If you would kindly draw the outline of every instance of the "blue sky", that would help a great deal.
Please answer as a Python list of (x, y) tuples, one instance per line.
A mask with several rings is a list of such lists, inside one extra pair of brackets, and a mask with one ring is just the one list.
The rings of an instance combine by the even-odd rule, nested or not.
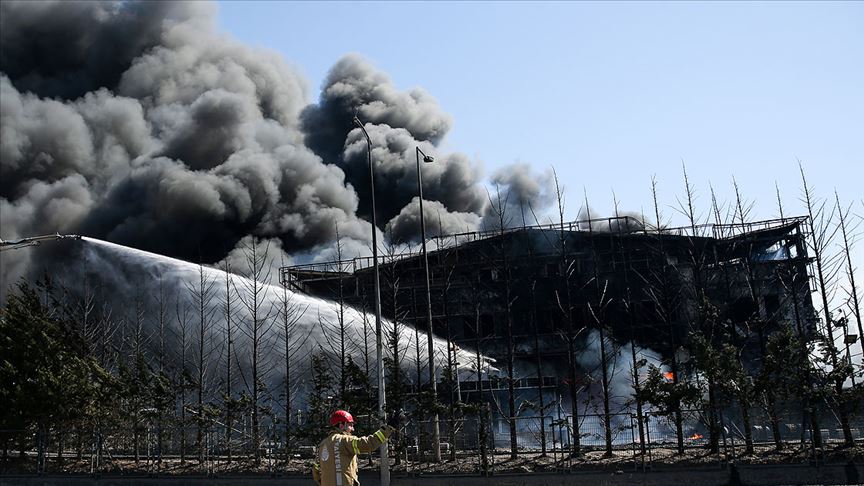
[(484, 166), (487, 174), (504, 165), (525, 161), (540, 170), (554, 165), (567, 189), (568, 215), (575, 218), (585, 190), (597, 212), (610, 213), (613, 188), (624, 210), (651, 212), (650, 178), (657, 176), (663, 213), (673, 218), (676, 196), (682, 195), (681, 164), (684, 159), (704, 212), (710, 202), (708, 182), (712, 183), (721, 199), (731, 199), (733, 175), (747, 200), (755, 201), (754, 218), (776, 217), (775, 180), (783, 193), (786, 213), (802, 214), (797, 159), (802, 160), (812, 185), (823, 197), (833, 197), (833, 190), (859, 214), (864, 213), (864, 168), (864, 3), (794, 2), (745, 3), (431, 2), (242, 2), (220, 2), (219, 26), (244, 42), (279, 52), (310, 80), (310, 101), (314, 100), (328, 69), (344, 54), (358, 52), (390, 76), (398, 88), (424, 87), (456, 121), (442, 149), (463, 152)]

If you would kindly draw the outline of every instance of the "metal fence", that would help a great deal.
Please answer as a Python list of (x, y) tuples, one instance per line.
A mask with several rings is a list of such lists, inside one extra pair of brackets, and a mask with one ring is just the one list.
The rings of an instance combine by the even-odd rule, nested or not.
[[(249, 424), (243, 423), (229, 430), (223, 426), (176, 427), (151, 423), (137, 429), (112, 429), (95, 427), (45, 430), (0, 430), (0, 444), (3, 448), (1, 471), (38, 473), (71, 470), (87, 473), (118, 471), (159, 472), (178, 469), (182, 465), (197, 472), (216, 473), (230, 463), (234, 472), (247, 470), (262, 473), (304, 473), (311, 465), (319, 438), (293, 429), (288, 435), (284, 425), (261, 426), (256, 446)], [(570, 468), (575, 453), (572, 415), (514, 418), (516, 450), (511, 449), (511, 422), (505, 418), (486, 414), (439, 421), (442, 458), (460, 467), (460, 472), (483, 474), (500, 470), (503, 462), (514, 455), (526, 459), (543, 458), (549, 467)], [(662, 451), (675, 450), (679, 444), (675, 416), (646, 413), (643, 418), (643, 441), (640, 437), (637, 416), (623, 412), (609, 417), (610, 440), (615, 456), (632, 457), (634, 467), (643, 467)], [(430, 421), (410, 421), (391, 439), (390, 460), (407, 472), (437, 463), (432, 456)], [(745, 437), (739, 418), (725, 412), (717, 415), (720, 449), (715, 457), (718, 462), (731, 460), (741, 453)], [(606, 423), (602, 415), (589, 414), (578, 417), (579, 452), (606, 451)], [(706, 448), (709, 442), (706, 411), (682, 411), (682, 444), (686, 449)], [(781, 439), (786, 442), (812, 445), (811, 430), (791, 413), (780, 420)], [(756, 446), (771, 446), (774, 440), (771, 428), (763, 412), (757, 410), (752, 413), (751, 437)], [(835, 416), (820, 416), (823, 448), (842, 443), (843, 435)], [(856, 416), (850, 422), (855, 441), (864, 441), (864, 417)], [(377, 427), (367, 418), (358, 423), (358, 434), (372, 433)]]

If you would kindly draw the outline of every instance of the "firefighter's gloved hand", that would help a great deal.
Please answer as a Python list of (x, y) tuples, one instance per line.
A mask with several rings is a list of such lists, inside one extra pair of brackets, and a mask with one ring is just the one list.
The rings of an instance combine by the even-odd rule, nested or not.
[(389, 416), (387, 420), (387, 425), (393, 428), (398, 430), (401, 424), (405, 419), (405, 414), (403, 410), (399, 409)]

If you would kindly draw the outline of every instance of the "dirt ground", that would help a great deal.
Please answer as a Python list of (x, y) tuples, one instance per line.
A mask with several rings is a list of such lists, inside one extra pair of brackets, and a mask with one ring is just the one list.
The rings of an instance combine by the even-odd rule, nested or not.
[[(757, 446), (753, 454), (744, 455), (743, 446), (721, 450), (721, 454), (712, 453), (704, 447), (692, 447), (679, 454), (672, 448), (651, 448), (644, 456), (633, 450), (618, 450), (611, 456), (606, 456), (603, 451), (588, 451), (577, 457), (570, 457), (560, 452), (550, 453), (544, 456), (538, 453), (521, 453), (514, 460), (507, 454), (489, 455), (489, 472), (495, 474), (566, 471), (633, 471), (718, 466), (731, 461), (745, 465), (796, 464), (820, 462), (840, 464), (849, 462), (864, 463), (864, 444), (859, 443), (854, 448), (831, 444), (818, 456), (810, 449), (802, 449), (796, 444), (788, 444), (784, 450), (778, 452), (771, 446)], [(211, 458), (200, 464), (196, 458), (188, 458), (182, 462), (176, 457), (166, 458), (161, 462), (141, 460), (136, 463), (132, 458), (105, 457), (97, 471), (92, 470), (89, 459), (79, 460), (67, 456), (61, 465), (54, 456), (48, 458), (45, 473), (50, 474), (87, 474), (95, 472), (103, 474), (199, 475), (237, 475), (292, 476), (309, 474), (312, 463), (312, 458), (293, 457), (289, 460), (265, 458), (258, 467), (248, 458), (234, 459), (230, 464), (225, 457)], [(454, 459), (447, 453), (439, 463), (427, 458), (408, 457), (412, 460), (391, 461), (391, 472), (396, 475), (479, 474), (481, 470), (479, 457), (476, 453), (471, 455), (461, 453)], [(7, 457), (0, 466), (0, 474), (36, 473), (36, 457)], [(377, 470), (377, 460), (365, 455), (360, 460), (360, 470)]]

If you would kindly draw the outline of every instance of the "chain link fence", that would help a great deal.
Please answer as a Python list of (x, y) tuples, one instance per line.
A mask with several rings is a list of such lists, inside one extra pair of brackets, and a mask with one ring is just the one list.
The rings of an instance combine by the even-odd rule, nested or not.
[[(248, 422), (229, 429), (220, 424), (185, 427), (148, 423), (136, 429), (119, 429), (88, 427), (52, 429), (0, 430), (0, 445), (2, 449), (2, 472), (43, 473), (66, 471), (95, 474), (121, 470), (161, 473), (183, 470), (214, 474), (226, 470), (276, 474), (306, 473), (314, 460), (315, 449), (321, 438), (296, 427), (289, 429), (284, 425), (261, 426), (257, 441)], [(441, 461), (432, 456), (431, 421), (410, 421), (391, 439), (390, 460), (396, 469), (410, 473), (431, 465), (448, 464), (459, 473), (490, 474), (501, 468), (503, 462), (514, 458), (543, 460), (550, 468), (571, 468), (574, 455), (606, 451), (607, 429), (603, 415), (586, 414), (579, 417), (577, 438), (572, 416), (518, 417), (512, 420), (516, 435), (511, 440), (511, 420), (486, 413), (452, 419), (440, 419)], [(661, 451), (676, 450), (680, 444), (686, 449), (707, 449), (710, 438), (708, 413), (702, 409), (681, 411), (680, 442), (675, 414), (644, 413), (641, 434), (637, 416), (628, 412), (609, 416), (609, 440), (614, 456), (632, 457), (634, 467), (649, 465)], [(718, 451), (715, 458), (718, 463), (733, 460), (742, 453), (746, 437), (739, 411), (716, 413)], [(799, 414), (785, 413), (778, 418), (780, 439), (787, 445), (802, 445), (812, 449), (813, 435), (806, 420)], [(752, 410), (750, 418), (750, 436), (755, 447), (774, 445), (774, 432), (764, 410)], [(822, 448), (843, 443), (843, 433), (836, 417), (827, 413), (819, 417)], [(853, 439), (864, 444), (864, 416), (853, 416), (851, 424)], [(357, 434), (373, 433), (378, 425), (373, 418), (365, 417), (358, 421)], [(374, 454), (360, 459), (362, 465), (372, 465)]]

